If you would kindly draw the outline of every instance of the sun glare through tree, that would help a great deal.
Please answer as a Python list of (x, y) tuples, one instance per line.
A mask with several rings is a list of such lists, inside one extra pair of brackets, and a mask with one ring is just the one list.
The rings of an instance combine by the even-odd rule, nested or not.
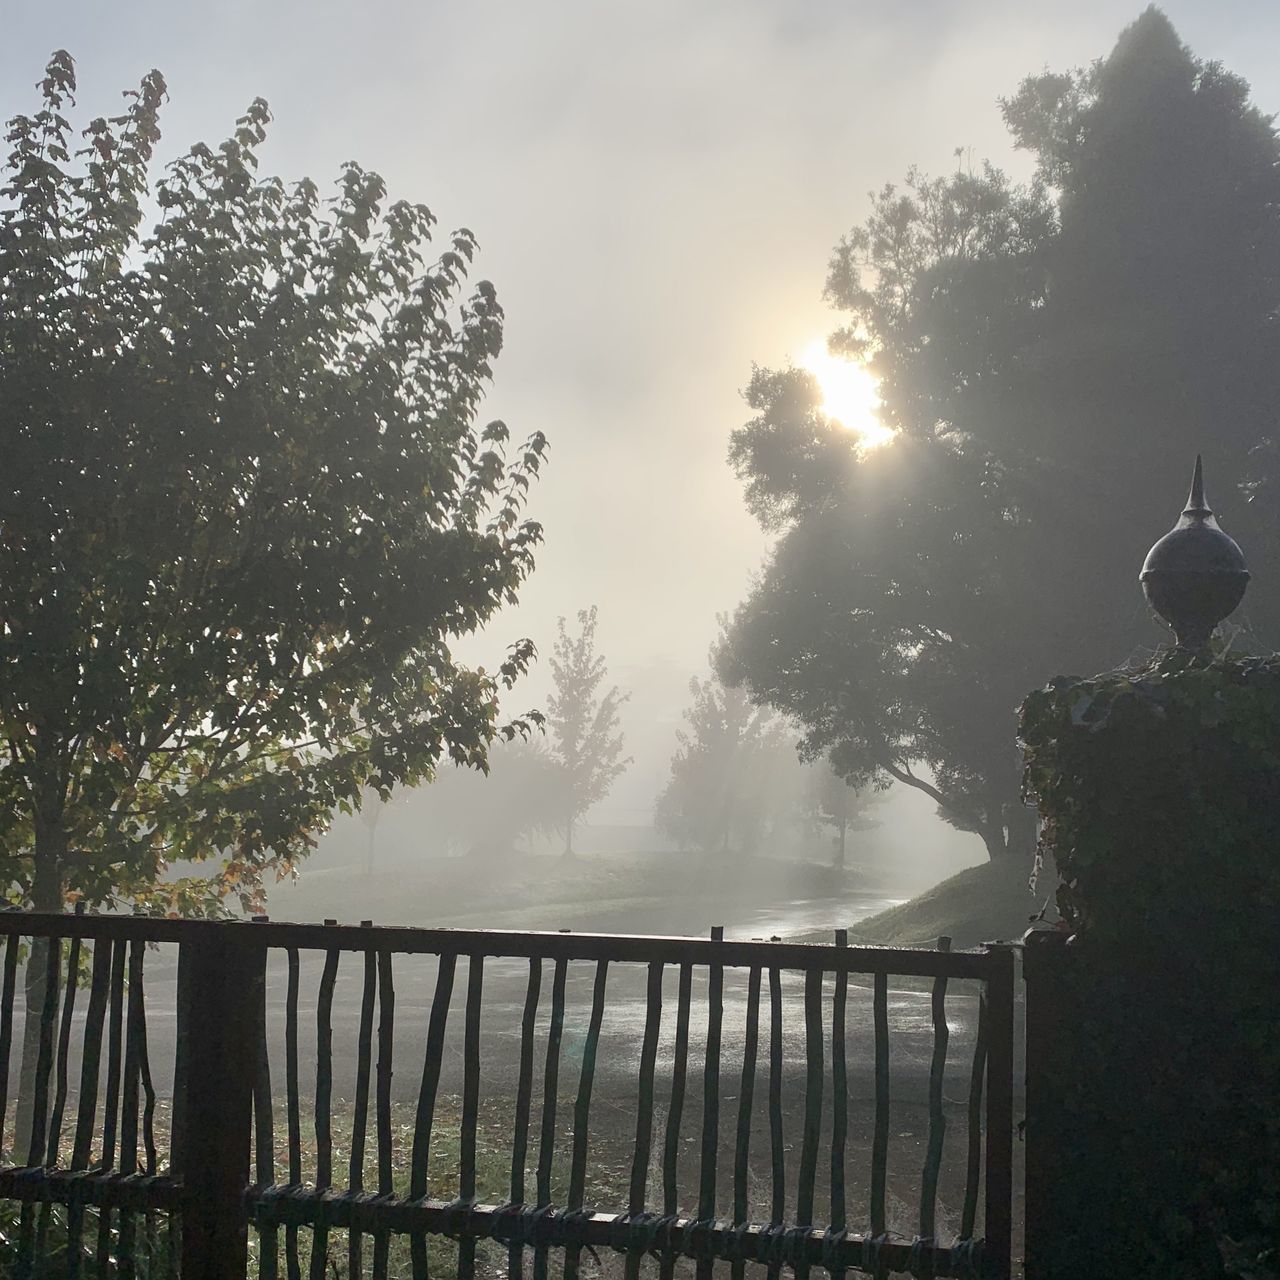
[(896, 433), (881, 422), (878, 416), (880, 405), (877, 380), (865, 365), (833, 355), (828, 350), (825, 341), (818, 340), (807, 349), (801, 361), (801, 366), (813, 375), (823, 396), (821, 407), (823, 413), (857, 435), (859, 443), (863, 449), (872, 449), (888, 443)]

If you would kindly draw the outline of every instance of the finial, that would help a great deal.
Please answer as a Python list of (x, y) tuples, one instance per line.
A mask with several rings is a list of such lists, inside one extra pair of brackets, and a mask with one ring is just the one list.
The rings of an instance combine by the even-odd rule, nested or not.
[(1187, 504), (1176, 526), (1153, 546), (1147, 556), (1140, 577), (1144, 592), (1153, 609), (1173, 627), (1178, 647), (1198, 652), (1207, 650), (1214, 628), (1239, 605), (1250, 577), (1240, 548), (1218, 525), (1211, 509), (1205, 503), (1202, 459), (1198, 454)]
[(1212, 516), (1212, 512), (1205, 501), (1204, 492), (1202, 455), (1197, 454), (1191, 488), (1186, 507), (1182, 515), (1199, 515)]

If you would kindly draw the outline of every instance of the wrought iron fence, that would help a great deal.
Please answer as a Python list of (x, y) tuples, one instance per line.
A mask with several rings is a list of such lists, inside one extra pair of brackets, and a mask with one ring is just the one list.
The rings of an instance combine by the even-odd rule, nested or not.
[[(780, 1270), (1007, 1277), (1010, 1267), (1013, 956), (1003, 947), (961, 952), (818, 945), (703, 939), (245, 923), (3, 913), (4, 964), (0, 1008), (0, 1195), (19, 1206), (4, 1241), (13, 1275), (379, 1277), (495, 1274), (574, 1277), (614, 1251), (626, 1280), (653, 1266), (662, 1280), (681, 1272)], [(904, 1069), (920, 1086), (907, 1121), (901, 1121)], [(965, 1070), (946, 1070), (958, 1027)], [(914, 1146), (894, 1131), (908, 1122), (920, 1130)]]

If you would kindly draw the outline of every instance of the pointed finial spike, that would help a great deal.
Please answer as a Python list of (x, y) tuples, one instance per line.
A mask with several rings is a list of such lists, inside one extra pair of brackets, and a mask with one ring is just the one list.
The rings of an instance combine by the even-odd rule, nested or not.
[(1196, 459), (1191, 489), (1187, 505), (1187, 513), (1204, 513), (1209, 511), (1204, 498), (1203, 472), (1202, 457), (1198, 454)]

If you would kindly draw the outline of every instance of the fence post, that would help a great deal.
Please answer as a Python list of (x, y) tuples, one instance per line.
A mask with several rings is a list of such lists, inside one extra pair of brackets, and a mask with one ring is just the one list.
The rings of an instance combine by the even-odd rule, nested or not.
[(994, 1280), (1006, 1280), (1011, 1273), (1012, 1253), (1012, 1162), (1013, 1132), (1012, 1117), (1014, 1062), (1014, 987), (1015, 957), (1011, 947), (988, 944), (987, 950), (994, 966), (986, 987), (988, 1023), (988, 1062), (986, 1116), (985, 1240), (989, 1255), (987, 1274)]
[(247, 1273), (248, 1224), (245, 1203), (251, 1147), (251, 1103), (257, 1056), (255, 1030), (264, 993), (266, 951), (253, 930), (240, 924), (194, 924), (179, 950), (177, 1052), (174, 1099), (173, 1167), (183, 1181), (182, 1280), (243, 1280)]
[(1025, 1104), (1027, 1117), (1024, 1138), (1025, 1236), (1025, 1280), (1053, 1280), (1058, 1276), (1076, 1275), (1080, 1261), (1073, 1249), (1064, 1249), (1064, 1224), (1060, 1221), (1065, 1179), (1075, 1172), (1068, 1168), (1069, 1145), (1064, 1150), (1065, 1096), (1063, 1073), (1070, 1070), (1072, 1046), (1068, 1039), (1077, 1032), (1068, 973), (1072, 956), (1062, 931), (1041, 929), (1028, 932), (1024, 940), (1023, 971), (1025, 986)]

